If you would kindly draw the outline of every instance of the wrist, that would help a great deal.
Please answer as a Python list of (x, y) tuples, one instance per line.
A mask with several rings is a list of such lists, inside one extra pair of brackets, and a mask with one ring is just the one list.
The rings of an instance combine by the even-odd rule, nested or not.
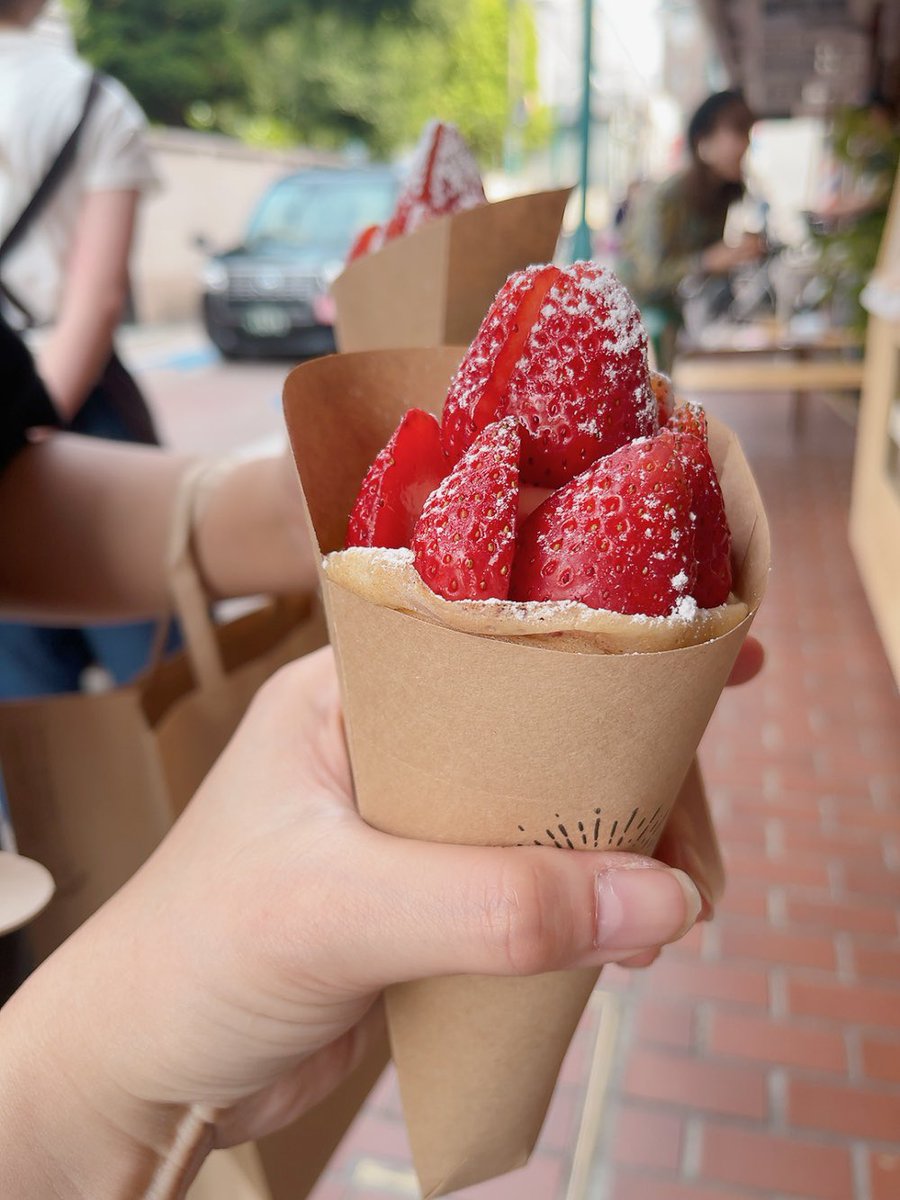
[[(180, 1200), (212, 1144), (212, 1126), (180, 1107), (146, 1103), (129, 1094), (115, 1081), (105, 1054), (104, 1039), (114, 1042), (121, 1030), (111, 1028), (101, 1012), (80, 1010), (78, 971), (64, 970), (57, 980), (53, 958), (32, 977), (0, 1013), (0, 1194), (13, 1200), (51, 1200), (62, 1195), (77, 1200), (132, 1200), (140, 1195), (159, 1200)], [(125, 1035), (140, 1038), (133, 1028)]]

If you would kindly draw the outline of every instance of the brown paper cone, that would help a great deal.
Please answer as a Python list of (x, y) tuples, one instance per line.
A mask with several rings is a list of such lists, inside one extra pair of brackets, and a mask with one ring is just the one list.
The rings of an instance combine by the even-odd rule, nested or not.
[(435, 346), (468, 343), (474, 336), (488, 308), (508, 275), (533, 263), (552, 260), (571, 188), (567, 188), (507, 199), (431, 221), (412, 234), (390, 242), (379, 251), (351, 263), (331, 286), (336, 306), (336, 337), (339, 348), (344, 352), (404, 346)]
[[(325, 579), (325, 600), (340, 672), (356, 794), (361, 812), (373, 826), (401, 836), (444, 842), (652, 851), (764, 591), (769, 560), (768, 528), (759, 496), (736, 439), (721, 426), (713, 426), (710, 446), (722, 480), (738, 565), (735, 590), (750, 605), (751, 617), (723, 637), (688, 648), (647, 654), (595, 655), (554, 651), (465, 634), (375, 604)], [(390, 990), (387, 999), (389, 1030), (417, 1172), (425, 1195), (431, 1198), (522, 1165), (535, 1143), (565, 1050), (597, 974), (577, 971), (527, 979), (462, 978), (414, 981)], [(312, 527), (322, 554), (342, 547), (348, 515), (364, 473), (408, 406), (438, 410), (460, 351), (448, 348), (351, 355), (313, 362), (294, 370), (285, 387), (286, 416)]]

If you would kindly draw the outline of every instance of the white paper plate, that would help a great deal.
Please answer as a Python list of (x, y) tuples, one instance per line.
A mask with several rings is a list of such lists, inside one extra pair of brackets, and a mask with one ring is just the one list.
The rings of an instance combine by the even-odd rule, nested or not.
[(52, 877), (45, 867), (30, 859), (0, 850), (0, 936), (9, 933), (26, 924), (45, 908), (54, 893), (55, 887)]

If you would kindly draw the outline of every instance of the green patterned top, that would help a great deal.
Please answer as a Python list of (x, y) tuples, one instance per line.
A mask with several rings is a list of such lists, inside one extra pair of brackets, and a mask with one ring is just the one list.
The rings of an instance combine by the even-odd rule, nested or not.
[(623, 240), (617, 272), (641, 309), (650, 306), (665, 310), (675, 317), (679, 316), (681, 306), (676, 292), (682, 280), (700, 269), (700, 256), (703, 250), (722, 240), (731, 197), (710, 197), (711, 202), (700, 211), (692, 195), (687, 171), (658, 184), (646, 184), (635, 195), (624, 223)]

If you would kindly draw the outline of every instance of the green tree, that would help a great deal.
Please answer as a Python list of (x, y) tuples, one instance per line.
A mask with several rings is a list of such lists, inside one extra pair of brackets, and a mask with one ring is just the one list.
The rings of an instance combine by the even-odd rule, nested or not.
[(533, 111), (536, 88), (536, 40), (531, 7), (523, 0), (458, 0), (452, 6), (438, 0), (216, 0), (68, 0), (82, 52), (98, 66), (124, 81), (153, 121), (218, 129), (249, 140), (337, 147), (359, 141), (381, 156), (413, 142), (425, 120), (435, 115), (456, 122), (485, 165), (498, 163), (511, 122), (520, 139), (542, 140), (541, 116)]
[(459, 16), (450, 31), (443, 77), (435, 91), (434, 104), (443, 115), (456, 122), (479, 156), (490, 162), (499, 158), (510, 113), (509, 74), (509, 6), (506, 0), (467, 0), (459, 8)]
[[(382, 19), (369, 27), (347, 21), (334, 12), (296, 11), (290, 21), (269, 30), (247, 48), (246, 72), (251, 111), (278, 115), (306, 141), (324, 145), (342, 145), (348, 137), (362, 141), (377, 153), (386, 154), (413, 141), (427, 118), (437, 116), (456, 122), (485, 165), (499, 163), (509, 122), (516, 115), (522, 136), (528, 144), (541, 143), (549, 133), (545, 116), (537, 107), (537, 46), (532, 10), (524, 3), (515, 4), (511, 31), (509, 0), (461, 0), (452, 7), (435, 0), (418, 0), (404, 19)], [(223, 109), (219, 119), (238, 132), (245, 120), (232, 109)], [(514, 67), (514, 84), (510, 87), (510, 61)], [(510, 57), (510, 34), (517, 53)]]
[[(414, 135), (430, 70), (434, 70), (438, 43), (432, 31), (411, 27), (405, 22), (384, 20), (371, 27), (342, 19), (337, 12), (308, 12), (300, 10), (288, 22), (269, 30), (246, 48), (244, 64), (249, 112), (277, 115), (304, 143), (339, 147), (351, 140), (360, 141), (382, 155)], [(223, 126), (239, 133), (247, 113), (226, 104), (219, 113)]]
[(845, 170), (847, 187), (857, 195), (858, 210), (855, 216), (838, 222), (827, 232), (814, 234), (818, 245), (820, 272), (827, 285), (829, 298), (846, 308), (855, 327), (861, 331), (866, 327), (867, 315), (860, 301), (860, 293), (874, 270), (887, 219), (892, 190), (900, 161), (900, 136), (885, 116), (872, 108), (846, 107), (835, 114), (829, 138), (833, 157)]
[(125, 82), (152, 121), (175, 125), (186, 124), (194, 106), (247, 105), (247, 43), (266, 39), (268, 32), (290, 21), (297, 14), (326, 16), (339, 26), (343, 35), (356, 36), (376, 19), (399, 20), (409, 16), (411, 0), (243, 0), (64, 0), (71, 17), (80, 50), (94, 65)]
[(184, 125), (190, 105), (200, 100), (212, 106), (226, 100), (239, 100), (244, 91), (232, 0), (75, 0), (69, 4), (79, 48), (92, 63), (125, 83), (152, 120), (165, 124)]

